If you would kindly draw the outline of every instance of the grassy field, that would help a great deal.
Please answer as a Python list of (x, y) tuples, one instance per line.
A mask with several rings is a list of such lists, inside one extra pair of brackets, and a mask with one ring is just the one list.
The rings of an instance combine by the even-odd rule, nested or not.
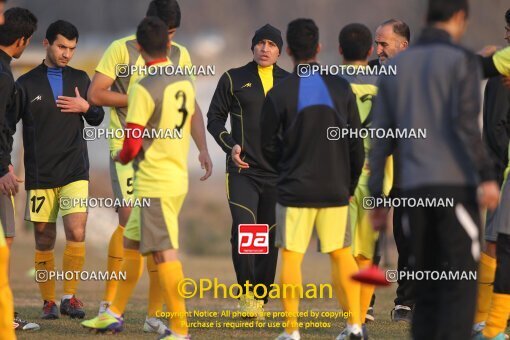
[[(27, 236), (17, 238), (13, 251), (15, 266), (12, 271), (11, 285), (14, 293), (16, 310), (22, 314), (24, 318), (40, 322), (41, 331), (29, 333), (18, 332), (18, 339), (48, 339), (91, 338), (100, 336), (89, 333), (79, 325), (79, 321), (65, 317), (57, 320), (47, 321), (39, 320), (42, 304), (36, 282), (25, 273), (32, 267), (33, 241)], [(101, 335), (100, 338), (151, 339), (158, 338), (153, 334), (145, 334), (142, 330), (146, 309), (148, 278), (145, 272), (127, 308), (125, 315), (125, 331), (116, 335)], [(376, 321), (367, 325), (372, 339), (408, 339), (408, 330), (407, 325), (392, 323), (388, 317), (392, 306), (394, 287), (377, 291), (376, 314)], [(234, 275), (229, 256), (214, 257), (182, 256), (185, 276), (196, 279), (203, 278), (217, 278), (222, 283), (229, 284), (234, 282)], [(193, 328), (189, 331), (194, 339), (224, 339), (228, 338), (245, 339), (273, 339), (281, 332), (281, 328), (275, 328), (276, 322), (282, 322), (281, 318), (272, 319), (268, 318), (263, 327), (233, 329), (221, 328)], [(330, 270), (328, 257), (309, 250), (303, 265), (303, 275), (305, 283), (329, 283)], [(299, 320), (327, 323), (329, 327), (301, 329), (301, 333), (304, 339), (334, 339), (346, 324), (343, 319), (320, 318)], [(81, 282), (77, 296), (84, 301), (88, 318), (94, 316), (103, 291), (104, 282)], [(200, 310), (213, 311), (235, 310), (238, 301), (230, 299), (215, 299), (207, 295), (204, 299), (194, 298), (187, 300), (188, 311)], [(107, 250), (88, 247), (85, 270), (94, 271), (104, 270)], [(316, 300), (302, 300), (300, 307), (300, 311), (331, 311), (338, 310), (336, 298)], [(215, 319), (194, 316), (189, 321), (217, 321), (223, 326), (227, 322), (239, 323), (246, 321), (239, 318), (220, 317)], [(56, 249), (56, 257), (57, 269), (61, 268), (61, 257), (64, 243), (60, 241)], [(266, 307), (266, 311), (278, 311), (282, 309), (281, 302), (277, 300), (269, 303)], [(57, 298), (62, 294), (62, 283), (57, 281)]]
[[(180, 236), (183, 253), (182, 259), (185, 276), (197, 280), (203, 278), (217, 278), (220, 283), (231, 284), (236, 280), (230, 258), (228, 237), (231, 223), (224, 193), (224, 179), (218, 176), (214, 181), (198, 182), (196, 173), (191, 181), (189, 194), (184, 204), (180, 218)], [(40, 323), (41, 331), (31, 333), (18, 332), (18, 339), (42, 339), (97, 338), (79, 325), (79, 321), (66, 318), (50, 321), (39, 320), (42, 304), (36, 282), (27, 274), (33, 266), (34, 243), (32, 234), (22, 230), (23, 221), (19, 220), (17, 234), (11, 255), (11, 284), (15, 300), (15, 308), (24, 318)], [(106, 271), (107, 245), (117, 219), (112, 209), (91, 209), (87, 226), (87, 253), (84, 271)], [(368, 324), (370, 339), (409, 339), (409, 325), (390, 322), (390, 311), (393, 306), (395, 286), (389, 288), (377, 289), (375, 310), (376, 321)], [(143, 333), (142, 329), (147, 307), (148, 276), (144, 273), (125, 311), (125, 331), (116, 335), (100, 335), (104, 339), (122, 338), (127, 339), (157, 339), (156, 335)], [(216, 328), (193, 328), (189, 331), (193, 339), (273, 339), (283, 330), (275, 324), (284, 320), (267, 318), (264, 327), (247, 327), (238, 329)], [(328, 256), (316, 252), (316, 243), (312, 241), (303, 264), (303, 283), (330, 283), (330, 266)], [(328, 327), (301, 328), (302, 339), (334, 339), (345, 326), (345, 319), (318, 318), (299, 321), (324, 322)], [(88, 318), (95, 316), (104, 288), (104, 282), (89, 281), (80, 283), (77, 295), (84, 303)], [(219, 311), (236, 310), (237, 301), (232, 299), (216, 299), (206, 295), (204, 299), (194, 298), (186, 300), (188, 311)], [(336, 298), (302, 300), (299, 311), (339, 311)], [(107, 173), (92, 173), (93, 180), (96, 185), (90, 194), (95, 197), (112, 197)], [(391, 234), (383, 242), (384, 263), (396, 263), (396, 253)], [(62, 226), (57, 225), (58, 238), (55, 250), (57, 270), (61, 269), (64, 242)], [(221, 317), (214, 319), (194, 316), (190, 322), (201, 322), (216, 321), (223, 326), (230, 322), (238, 324), (246, 320)], [(282, 311), (281, 301), (275, 300), (266, 305), (266, 311)], [(18, 217), (23, 217), (24, 197), (16, 197), (21, 201), (18, 205)], [(62, 294), (62, 282), (57, 282), (57, 300)]]

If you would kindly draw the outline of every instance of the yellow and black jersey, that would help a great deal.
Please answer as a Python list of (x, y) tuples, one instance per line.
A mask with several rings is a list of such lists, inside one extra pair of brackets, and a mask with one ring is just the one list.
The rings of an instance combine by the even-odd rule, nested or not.
[[(242, 67), (231, 69), (222, 75), (212, 99), (207, 115), (208, 119), (207, 128), (219, 145), (227, 153), (227, 172), (240, 172), (250, 174), (276, 177), (275, 170), (264, 158), (260, 147), (261, 143), (260, 136), (260, 122), (261, 112), (266, 93), (290, 74), (276, 65), (265, 68), (260, 67), (256, 62), (252, 61)], [(232, 147), (237, 144), (242, 148), (241, 158), (250, 165), (250, 169), (239, 169), (230, 158)], [(230, 132), (224, 127), (229, 114), (231, 127)]]
[[(134, 65), (143, 66), (145, 63), (136, 47), (136, 35), (130, 35), (130, 36), (114, 41), (105, 52), (96, 68), (96, 71), (105, 75), (114, 80), (111, 90), (126, 95), (130, 86), (140, 79), (141, 75), (135, 74), (122, 74), (128, 76), (122, 77), (118, 77), (119, 73), (124, 65)], [(192, 66), (190, 55), (188, 51), (184, 46), (172, 41), (169, 56), (172, 65), (187, 66)], [(112, 107), (110, 114), (110, 129), (121, 129), (126, 126), (125, 121), (127, 113), (127, 108), (118, 108)], [(122, 149), (123, 139), (113, 139), (110, 140), (110, 150), (117, 150)]]
[[(188, 187), (188, 168), (187, 163), (191, 130), (191, 118), (195, 110), (195, 93), (193, 81), (190, 77), (159, 74), (144, 77), (138, 82), (132, 85), (128, 94), (128, 112), (125, 123), (132, 123), (145, 127), (142, 149), (137, 155), (134, 162), (135, 175), (134, 188), (136, 197), (164, 197), (181, 195), (187, 193)], [(158, 64), (158, 66), (164, 66), (170, 64), (170, 60), (166, 63)]]
[[(372, 118), (371, 114), (372, 104), (377, 94), (377, 76), (367, 76), (345, 75), (342, 77), (348, 81), (355, 96), (358, 109), (360, 116), (362, 127), (366, 128), (370, 127)], [(365, 157), (368, 157), (368, 153), (370, 146), (370, 141), (368, 137), (363, 140), (364, 144)], [(362, 175), (368, 176), (369, 174), (368, 167), (364, 166)]]
[[(378, 76), (370, 75), (345, 75), (342, 77), (349, 82), (352, 90), (356, 98), (357, 105), (360, 116), (360, 120), (363, 128), (370, 128), (372, 120), (372, 107), (377, 95), (377, 86)], [(383, 192), (388, 195), (392, 186), (394, 178), (393, 178), (397, 173), (397, 169), (393, 165), (393, 157), (390, 156), (386, 164), (384, 186)], [(368, 162), (368, 158), (370, 147), (370, 138), (363, 138), (363, 140), (365, 155), (365, 163), (359, 180), (359, 184), (367, 185), (370, 173), (370, 168)]]

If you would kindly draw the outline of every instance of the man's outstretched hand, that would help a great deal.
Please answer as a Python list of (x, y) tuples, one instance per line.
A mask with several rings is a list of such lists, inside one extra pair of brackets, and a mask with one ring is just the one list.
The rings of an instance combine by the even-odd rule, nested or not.
[(236, 165), (237, 167), (245, 169), (249, 168), (249, 164), (245, 162), (241, 159), (241, 150), (242, 152), (241, 146), (240, 146), (236, 144), (232, 149), (231, 153), (232, 159)]

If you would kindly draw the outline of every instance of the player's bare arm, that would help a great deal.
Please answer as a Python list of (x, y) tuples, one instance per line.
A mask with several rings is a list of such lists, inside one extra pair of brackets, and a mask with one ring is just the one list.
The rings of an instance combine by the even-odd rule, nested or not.
[(208, 151), (206, 139), (204, 122), (201, 109), (196, 101), (195, 104), (195, 112), (191, 120), (191, 135), (199, 151), (199, 161), (201, 165), (201, 168), (206, 170), (206, 173), (199, 179), (202, 181), (206, 180), (210, 177), (212, 173), (213, 165)]
[(96, 72), (93, 77), (92, 82), (88, 91), (88, 102), (93, 105), (101, 106), (118, 107), (126, 107), (128, 102), (127, 95), (115, 92), (110, 90), (110, 88), (115, 81), (102, 73)]

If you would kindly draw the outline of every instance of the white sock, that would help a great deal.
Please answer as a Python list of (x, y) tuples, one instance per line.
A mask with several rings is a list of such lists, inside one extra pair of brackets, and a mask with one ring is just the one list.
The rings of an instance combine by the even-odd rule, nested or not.
[(348, 328), (351, 333), (358, 334), (358, 333), (362, 334), (362, 329), (360, 325), (356, 324), (351, 324), (353, 325), (348, 324)]

